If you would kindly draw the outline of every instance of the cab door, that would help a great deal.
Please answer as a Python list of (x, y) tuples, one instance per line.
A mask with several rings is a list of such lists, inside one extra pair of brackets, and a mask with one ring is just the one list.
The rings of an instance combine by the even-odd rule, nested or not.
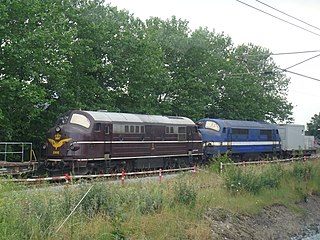
[(104, 134), (104, 156), (105, 160), (106, 160), (110, 159), (112, 155), (113, 131), (113, 127), (112, 123), (106, 123), (103, 128)]
[(231, 128), (225, 128), (227, 139), (226, 137), (227, 145), (227, 151), (232, 152), (232, 132)]

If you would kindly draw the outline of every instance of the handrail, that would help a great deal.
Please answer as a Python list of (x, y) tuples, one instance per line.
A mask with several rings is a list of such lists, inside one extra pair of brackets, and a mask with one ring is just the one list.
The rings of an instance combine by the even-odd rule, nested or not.
[[(0, 151), (0, 155), (4, 155), (4, 161), (7, 161), (9, 155), (21, 155), (21, 162), (24, 162), (25, 158), (25, 155), (26, 151), (29, 151), (29, 161), (31, 161), (34, 159), (31, 157), (34, 157), (35, 162), (36, 160), (35, 153), (34, 153), (31, 142), (0, 142), (0, 146), (1, 150), (3, 145), (4, 147), (4, 151)], [(14, 149), (8, 149), (9, 146), (13, 146)]]

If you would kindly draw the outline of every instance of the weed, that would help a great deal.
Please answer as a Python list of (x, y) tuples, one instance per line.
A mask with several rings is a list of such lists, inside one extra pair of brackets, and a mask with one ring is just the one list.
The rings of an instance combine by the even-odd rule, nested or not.
[(184, 182), (178, 182), (178, 183), (175, 187), (175, 191), (174, 202), (176, 203), (180, 203), (186, 205), (193, 206), (191, 207), (195, 206), (197, 196), (197, 192), (195, 190), (193, 186)]
[(229, 157), (228, 154), (222, 154), (224, 155), (218, 154), (219, 155), (215, 158), (211, 158), (210, 160), (209, 169), (211, 172), (219, 173), (221, 169), (220, 168), (220, 164), (223, 163), (223, 164), (228, 163), (232, 163), (232, 161)]
[(158, 213), (162, 210), (163, 206), (164, 198), (162, 189), (155, 188), (153, 189), (148, 189), (150, 190), (144, 189), (144, 191), (141, 191), (139, 196), (138, 199), (139, 209), (142, 214), (149, 214)]

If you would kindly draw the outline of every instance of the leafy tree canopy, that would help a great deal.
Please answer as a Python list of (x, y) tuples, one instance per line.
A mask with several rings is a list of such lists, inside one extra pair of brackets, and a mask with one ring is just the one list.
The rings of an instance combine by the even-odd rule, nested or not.
[(230, 37), (204, 28), (199, 28), (192, 31), (188, 26), (188, 22), (174, 17), (164, 20), (153, 17), (144, 22), (125, 11), (120, 10), (99, 0), (28, 0), (2, 0), (0, 6), (0, 123), (2, 127), (0, 131), (2, 141), (25, 141), (40, 142), (46, 131), (60, 114), (72, 109), (104, 110), (153, 114), (182, 115), (196, 120), (208, 116), (218, 118), (267, 120), (273, 122), (291, 121), (292, 107), (286, 97), (289, 80), (277, 67), (267, 49), (251, 44), (234, 46)]
[(311, 119), (309, 123), (307, 123), (307, 134), (313, 136), (315, 136), (319, 141), (320, 139), (320, 112), (319, 114), (315, 114)]

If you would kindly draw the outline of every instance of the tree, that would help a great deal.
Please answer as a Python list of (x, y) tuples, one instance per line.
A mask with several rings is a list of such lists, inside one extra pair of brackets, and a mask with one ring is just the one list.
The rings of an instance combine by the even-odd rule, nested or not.
[(318, 139), (320, 139), (320, 112), (319, 114), (315, 114), (311, 119), (309, 123), (307, 123), (307, 135), (315, 136)]
[(214, 103), (211, 108), (211, 115), (218, 118), (224, 118), (250, 120), (267, 120), (271, 122), (275, 122), (292, 121), (291, 117), (293, 105), (287, 102), (286, 95), (288, 89), (289, 79), (280, 71), (279, 71), (267, 50), (255, 45), (250, 44), (248, 45), (243, 45), (230, 49), (230, 55), (226, 60), (223, 67), (220, 72), (221, 77), (217, 83), (218, 94), (214, 98)]
[(46, 131), (60, 114), (72, 109), (104, 110), (115, 111), (188, 116), (194, 120), (207, 116), (223, 118), (268, 120), (272, 122), (290, 120), (292, 105), (287, 102), (286, 95), (289, 80), (276, 66), (267, 50), (250, 44), (234, 47), (230, 37), (201, 28), (191, 31), (186, 20), (182, 20), (175, 17), (165, 20), (151, 18), (144, 22), (127, 12), (105, 4), (102, 0), (28, 0), (2, 0), (0, 4), (0, 125), (6, 127), (0, 128), (1, 140), (24, 140), (39, 143)]
[[(65, 16), (67, 6), (64, 1), (58, 2), (54, 0), (43, 1), (39, 0), (32, 0), (28, 1), (18, 0), (14, 1), (4, 0), (0, 3), (1, 14), (0, 15), (0, 50), (1, 54), (0, 69), (0, 107), (2, 115), (1, 121), (1, 125), (4, 126), (0, 131), (3, 140), (27, 140), (31, 141), (35, 140), (39, 129), (43, 130), (39, 126), (39, 119), (43, 113), (46, 105), (51, 103), (56, 90), (64, 84), (65, 77), (69, 70), (70, 64), (68, 61), (68, 51), (70, 44), (71, 46), (74, 27)], [(34, 121), (38, 123), (34, 125)]]

